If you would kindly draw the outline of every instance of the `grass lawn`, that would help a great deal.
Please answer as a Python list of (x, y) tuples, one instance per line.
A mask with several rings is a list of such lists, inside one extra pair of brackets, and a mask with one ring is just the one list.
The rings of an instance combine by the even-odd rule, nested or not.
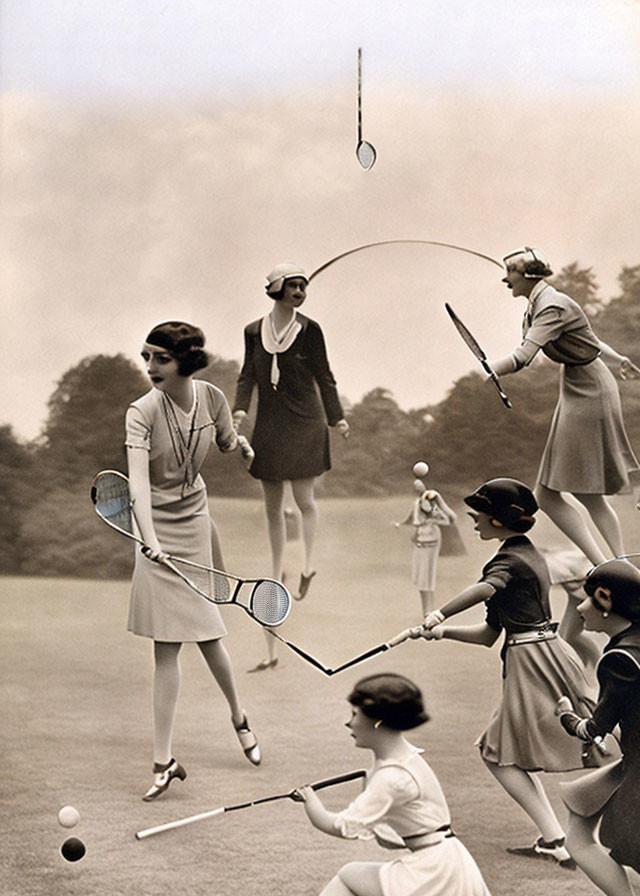
[[(373, 844), (337, 840), (312, 829), (300, 805), (287, 800), (224, 815), (139, 842), (134, 831), (226, 804), (244, 801), (368, 764), (370, 753), (355, 749), (343, 725), (349, 714), (345, 696), (361, 675), (388, 669), (408, 675), (421, 685), (432, 720), (409, 738), (424, 749), (447, 794), (455, 829), (477, 860), (493, 895), (561, 896), (597, 893), (581, 872), (567, 872), (548, 862), (508, 856), (504, 847), (531, 843), (536, 835), (528, 819), (502, 791), (479, 761), (474, 745), (500, 695), (500, 651), (450, 643), (410, 643), (329, 678), (281, 646), (279, 668), (251, 676), (244, 672), (264, 655), (264, 634), (240, 609), (222, 608), (230, 632), (227, 639), (244, 705), (263, 748), (263, 764), (256, 770), (243, 756), (229, 722), (226, 704), (193, 644), (182, 651), (183, 678), (173, 751), (189, 772), (186, 782), (175, 781), (166, 795), (150, 805), (139, 799), (151, 782), (151, 642), (126, 633), (128, 582), (4, 577), (2, 587), (1, 657), (3, 710), (1, 811), (3, 827), (1, 867), (2, 892), (17, 896), (180, 894), (215, 896), (250, 893), (313, 896), (347, 860), (388, 860), (389, 854)], [(419, 599), (409, 580), (411, 547), (408, 528), (394, 529), (389, 522), (406, 516), (411, 495), (404, 499), (322, 499), (322, 526), (315, 559), (318, 572), (306, 601), (295, 604), (282, 633), (332, 668), (419, 620)], [(227, 566), (242, 575), (270, 572), (261, 503), (228, 499), (212, 501), (212, 510), (221, 532)], [(475, 580), (495, 545), (475, 541), (469, 520), (461, 515), (458, 522), (469, 553), (439, 560), (438, 599), (442, 601)], [(88, 847), (84, 859), (71, 865), (58, 852), (63, 841), (74, 834)], [(339, 809), (355, 795), (358, 785), (350, 784), (324, 792), (328, 806)], [(294, 590), (300, 571), (300, 544), (292, 541), (287, 560), (288, 582)], [(81, 812), (80, 824), (68, 831), (57, 823), (57, 811), (69, 803)], [(533, 532), (540, 545), (567, 544), (543, 519)], [(637, 518), (629, 498), (617, 503), (628, 533), (637, 533)], [(557, 783), (567, 776), (545, 776), (550, 797), (563, 818)], [(561, 615), (565, 592), (553, 589), (555, 617)], [(481, 607), (466, 613), (468, 622), (482, 619)]]

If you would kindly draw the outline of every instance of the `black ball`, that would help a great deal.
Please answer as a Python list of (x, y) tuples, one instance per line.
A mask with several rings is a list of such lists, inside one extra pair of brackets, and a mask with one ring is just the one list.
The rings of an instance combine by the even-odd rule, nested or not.
[(85, 854), (86, 850), (84, 843), (79, 839), (75, 837), (71, 837), (64, 842), (61, 848), (61, 853), (66, 860), (70, 862), (74, 862), (82, 859)]

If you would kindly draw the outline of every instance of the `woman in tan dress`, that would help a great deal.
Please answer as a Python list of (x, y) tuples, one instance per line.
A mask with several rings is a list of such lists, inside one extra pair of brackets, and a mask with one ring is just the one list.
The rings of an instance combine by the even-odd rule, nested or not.
[(227, 633), (218, 608), (195, 593), (162, 562), (168, 553), (202, 564), (212, 565), (212, 540), (221, 566), (219, 540), (208, 510), (207, 490), (199, 471), (213, 441), (222, 452), (234, 451), (240, 443), (232, 424), (230, 410), (222, 392), (210, 383), (192, 378), (194, 373), (208, 364), (202, 331), (186, 322), (170, 321), (152, 328), (141, 351), (153, 389), (131, 404), (126, 415), (126, 444), (131, 496), (135, 517), (145, 547), (136, 552), (128, 627), (135, 634), (153, 639), (155, 664), (153, 701), (154, 709), (154, 783), (142, 799), (153, 800), (165, 791), (174, 777), (184, 780), (186, 771), (172, 756), (172, 732), (180, 685), (179, 655), (183, 641), (196, 643), (229, 704), (232, 723), (247, 758), (256, 766), (260, 761), (260, 749), (238, 699), (230, 658), (220, 639)]
[(413, 527), (412, 540), (414, 546), (412, 556), (411, 580), (419, 592), (423, 617), (434, 608), (437, 565), (442, 538), (439, 527), (451, 525), (456, 519), (456, 514), (446, 503), (440, 494), (435, 489), (426, 489), (422, 480), (418, 478), (414, 480), (414, 489), (418, 494), (407, 517), (400, 522), (395, 522), (394, 526), (409, 525)]
[(523, 322), (523, 341), (511, 355), (490, 363), (498, 377), (515, 372), (530, 364), (540, 350), (560, 366), (560, 393), (538, 473), (536, 496), (540, 507), (595, 565), (606, 558), (578, 511), (564, 499), (562, 492), (571, 493), (584, 507), (612, 553), (617, 556), (624, 553), (620, 524), (617, 515), (605, 497), (629, 488), (629, 474), (638, 472), (639, 466), (624, 428), (618, 388), (610, 367), (623, 379), (640, 377), (640, 369), (596, 337), (581, 307), (568, 296), (558, 291), (544, 279), (553, 273), (540, 250), (524, 247), (505, 256), (506, 275), (503, 281), (516, 297), (527, 297), (528, 303)]

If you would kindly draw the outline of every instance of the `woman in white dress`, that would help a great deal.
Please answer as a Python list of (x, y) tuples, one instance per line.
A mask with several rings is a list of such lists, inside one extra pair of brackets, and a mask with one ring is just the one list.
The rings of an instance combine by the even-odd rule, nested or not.
[(357, 747), (372, 750), (374, 761), (368, 773), (365, 790), (344, 810), (337, 813), (327, 811), (316, 793), (309, 786), (298, 790), (311, 824), (326, 833), (349, 839), (376, 839), (382, 846), (405, 851), (400, 858), (385, 862), (353, 862), (344, 866), (322, 891), (321, 896), (482, 896), (489, 896), (489, 891), (473, 858), (452, 831), (449, 809), (437, 778), (418, 750), (405, 739), (404, 732), (428, 721), (419, 687), (403, 676), (390, 673), (373, 675), (358, 681), (348, 698), (353, 711), (347, 725)]
[(193, 379), (194, 372), (208, 365), (202, 330), (184, 322), (172, 321), (155, 326), (145, 339), (142, 354), (153, 389), (131, 404), (126, 415), (126, 445), (131, 497), (135, 517), (144, 546), (135, 556), (128, 628), (132, 633), (153, 639), (155, 664), (153, 697), (154, 717), (154, 783), (142, 798), (148, 802), (166, 791), (173, 778), (185, 779), (186, 771), (172, 756), (172, 732), (181, 679), (179, 656), (183, 641), (196, 643), (229, 704), (232, 724), (247, 758), (256, 766), (260, 761), (260, 749), (239, 701), (229, 656), (220, 639), (227, 633), (218, 608), (188, 587), (162, 562), (168, 553), (205, 565), (212, 565), (212, 541), (221, 564), (219, 540), (209, 513), (206, 486), (199, 471), (213, 441), (222, 452), (234, 451), (239, 444), (245, 452), (249, 444), (240, 442), (232, 424), (230, 409), (221, 390), (206, 381)]
[(543, 254), (537, 249), (523, 247), (504, 257), (506, 275), (503, 281), (515, 297), (526, 297), (528, 301), (523, 323), (521, 344), (507, 357), (490, 362), (495, 374), (502, 376), (516, 372), (529, 364), (540, 350), (553, 361), (561, 365), (560, 392), (540, 466), (535, 494), (540, 507), (594, 564), (602, 562), (605, 556), (577, 510), (562, 496), (563, 492), (572, 494), (584, 507), (614, 556), (624, 554), (620, 524), (617, 515), (605, 497), (629, 488), (629, 473), (637, 475), (639, 467), (624, 429), (619, 392), (611, 368), (623, 379), (640, 377), (640, 368), (596, 337), (580, 305), (544, 280), (553, 273)]

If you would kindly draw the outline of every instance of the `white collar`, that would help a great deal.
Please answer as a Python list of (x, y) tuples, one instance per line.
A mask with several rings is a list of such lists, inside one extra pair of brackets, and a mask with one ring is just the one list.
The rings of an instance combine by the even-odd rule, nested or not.
[(261, 319), (260, 334), (263, 347), (272, 357), (270, 381), (273, 388), (277, 389), (280, 377), (280, 373), (277, 356), (291, 347), (302, 327), (295, 310), (292, 319), (279, 336), (276, 335), (272, 320), (270, 315), (266, 315)]

